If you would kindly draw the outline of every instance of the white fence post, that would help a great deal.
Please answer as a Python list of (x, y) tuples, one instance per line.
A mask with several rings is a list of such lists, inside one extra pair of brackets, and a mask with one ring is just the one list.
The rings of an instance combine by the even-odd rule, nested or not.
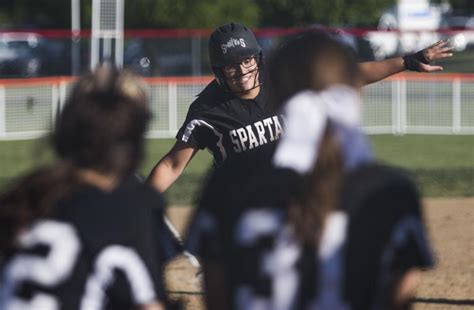
[(400, 134), (401, 132), (401, 101), (400, 84), (400, 80), (396, 80), (392, 81), (392, 133), (395, 134)]
[(400, 79), (400, 133), (402, 134), (406, 134), (407, 132), (407, 94), (406, 83), (407, 83), (406, 79), (402, 79), (401, 81)]
[(61, 81), (59, 85), (59, 93), (60, 107), (60, 111), (58, 112), (61, 112), (64, 107), (67, 97), (67, 84), (69, 84), (65, 81)]
[(0, 137), (5, 137), (6, 135), (6, 97), (5, 90), (4, 86), (0, 86)]
[(177, 128), (177, 83), (175, 82), (169, 82), (168, 85), (168, 89), (169, 111), (169, 134), (172, 135), (176, 132)]
[(57, 83), (54, 83), (53, 82), (51, 92), (52, 90), (52, 98), (51, 102), (52, 106), (51, 125), (51, 129), (54, 129), (56, 125), (56, 119), (60, 103), (59, 100), (59, 92), (58, 88), (59, 88)]
[(452, 129), (453, 133), (459, 133), (461, 130), (461, 82), (459, 78), (457, 78), (453, 80), (452, 88), (453, 86), (453, 102), (452, 109), (453, 107), (452, 116), (453, 117), (452, 124)]
[(118, 0), (116, 10), (116, 17), (115, 50), (115, 63), (116, 67), (121, 68), (123, 67), (124, 39), (123, 29), (124, 27), (124, 0)]
[(93, 0), (92, 7), (92, 23), (91, 44), (90, 67), (92, 71), (99, 63), (100, 41), (99, 31), (100, 27), (100, 0)]

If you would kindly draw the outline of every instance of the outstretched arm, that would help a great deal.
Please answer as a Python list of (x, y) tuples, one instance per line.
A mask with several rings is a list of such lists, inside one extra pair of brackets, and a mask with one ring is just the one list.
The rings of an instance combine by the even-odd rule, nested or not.
[(161, 192), (163, 192), (180, 176), (184, 169), (198, 151), (199, 149), (192, 145), (179, 141), (178, 140), (171, 149), (155, 166), (149, 176), (147, 182), (148, 182)]
[(452, 56), (453, 47), (447, 46), (449, 40), (441, 40), (434, 44), (418, 52), (419, 53), (379, 61), (365, 62), (359, 63), (359, 68), (361, 76), (361, 86), (380, 81), (388, 77), (403, 71), (408, 70), (422, 72), (431, 72), (442, 71), (443, 67), (430, 64), (434, 61), (446, 58)]

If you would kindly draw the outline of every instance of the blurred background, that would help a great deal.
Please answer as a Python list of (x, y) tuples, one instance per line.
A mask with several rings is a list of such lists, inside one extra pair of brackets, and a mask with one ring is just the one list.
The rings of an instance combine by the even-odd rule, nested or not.
[[(124, 0), (124, 43), (123, 64), (144, 76), (198, 76), (210, 74), (207, 55), (207, 36), (212, 29), (221, 24), (231, 21), (238, 21), (254, 29), (263, 48), (267, 52), (276, 46), (283, 37), (300, 29), (309, 28), (329, 32), (352, 48), (361, 60), (381, 59), (392, 56), (415, 51), (439, 39), (449, 37), (459, 53), (457, 62), (449, 65), (447, 69), (458, 72), (473, 72), (474, 68), (470, 57), (474, 46), (474, 2), (467, 0), (366, 0), (350, 1), (300, 0), (296, 1), (278, 0), (201, 0), (197, 1), (183, 0)], [(66, 75), (77, 74), (89, 68), (91, 44), (92, 0), (0, 0), (0, 78)], [(114, 1), (103, 0), (101, 4), (104, 9)], [(461, 58), (464, 64), (459, 64)]]
[[(363, 128), (370, 135), (379, 159), (409, 169), (419, 181), (425, 196), (474, 196), (474, 1), (470, 0), (292, 0), (14, 0), (0, 0), (0, 187), (35, 165), (50, 160), (51, 155), (45, 139), (64, 103), (74, 77), (102, 62), (114, 62), (146, 78), (154, 117), (149, 132), (149, 138), (147, 159), (140, 172), (146, 176), (153, 165), (172, 146), (174, 135), (184, 119), (190, 103), (211, 79), (207, 53), (207, 37), (215, 27), (233, 20), (253, 28), (266, 56), (287, 36), (306, 30), (326, 32), (352, 49), (360, 61), (378, 60), (417, 51), (441, 39), (449, 38), (456, 51), (455, 56), (438, 64), (445, 66), (444, 72), (432, 74), (405, 73), (363, 88), (364, 113)], [(182, 177), (167, 193), (171, 204), (190, 204), (197, 187), (212, 159), (201, 151)]]

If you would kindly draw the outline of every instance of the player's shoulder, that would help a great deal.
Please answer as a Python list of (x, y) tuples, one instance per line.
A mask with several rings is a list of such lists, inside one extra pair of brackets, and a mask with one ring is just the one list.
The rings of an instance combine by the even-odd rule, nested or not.
[(221, 88), (218, 84), (216, 80), (213, 80), (197, 95), (195, 99), (191, 104), (189, 108), (189, 113), (201, 113), (216, 107), (220, 104), (227, 101), (233, 98)]
[(95, 250), (99, 250), (104, 246), (110, 243), (125, 244), (133, 243), (135, 239), (144, 238), (148, 234), (152, 234), (161, 223), (164, 212), (164, 201), (160, 194), (149, 186), (138, 181), (132, 175), (115, 189), (111, 191), (104, 191), (91, 186), (84, 186), (78, 189), (59, 204), (54, 216), (59, 220), (71, 223), (81, 235), (83, 242)]
[(403, 169), (376, 163), (371, 163), (360, 167), (351, 172), (347, 175), (343, 189), (342, 202), (343, 208), (350, 212), (357, 212), (363, 209), (367, 210), (374, 209), (383, 209), (386, 211), (391, 208), (396, 213), (415, 212), (419, 213), (420, 203), (420, 196), (416, 185), (409, 173)]
[(410, 176), (409, 172), (401, 168), (378, 163), (371, 163), (369, 164), (363, 165), (355, 169), (348, 174), (346, 179), (347, 187), (352, 188), (356, 187), (361, 188), (367, 187), (376, 190), (385, 188), (388, 186), (393, 186), (402, 187), (407, 189), (416, 190), (416, 187), (411, 176)]
[(58, 215), (68, 220), (75, 222), (80, 225), (89, 222), (92, 214), (98, 222), (103, 220), (109, 223), (118, 222), (128, 223), (131, 215), (134, 218), (145, 218), (157, 212), (161, 213), (165, 203), (162, 195), (150, 186), (139, 181), (133, 176), (129, 176), (115, 189), (111, 191), (103, 191), (93, 186), (83, 185), (74, 190), (71, 194), (60, 202), (58, 208)]

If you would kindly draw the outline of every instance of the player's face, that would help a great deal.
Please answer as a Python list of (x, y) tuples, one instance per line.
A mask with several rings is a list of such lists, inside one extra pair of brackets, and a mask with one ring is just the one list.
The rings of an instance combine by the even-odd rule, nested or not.
[(243, 60), (242, 62), (228, 65), (222, 68), (229, 88), (233, 92), (239, 94), (244, 94), (256, 88), (258, 84), (258, 67), (256, 58), (253, 56)]

